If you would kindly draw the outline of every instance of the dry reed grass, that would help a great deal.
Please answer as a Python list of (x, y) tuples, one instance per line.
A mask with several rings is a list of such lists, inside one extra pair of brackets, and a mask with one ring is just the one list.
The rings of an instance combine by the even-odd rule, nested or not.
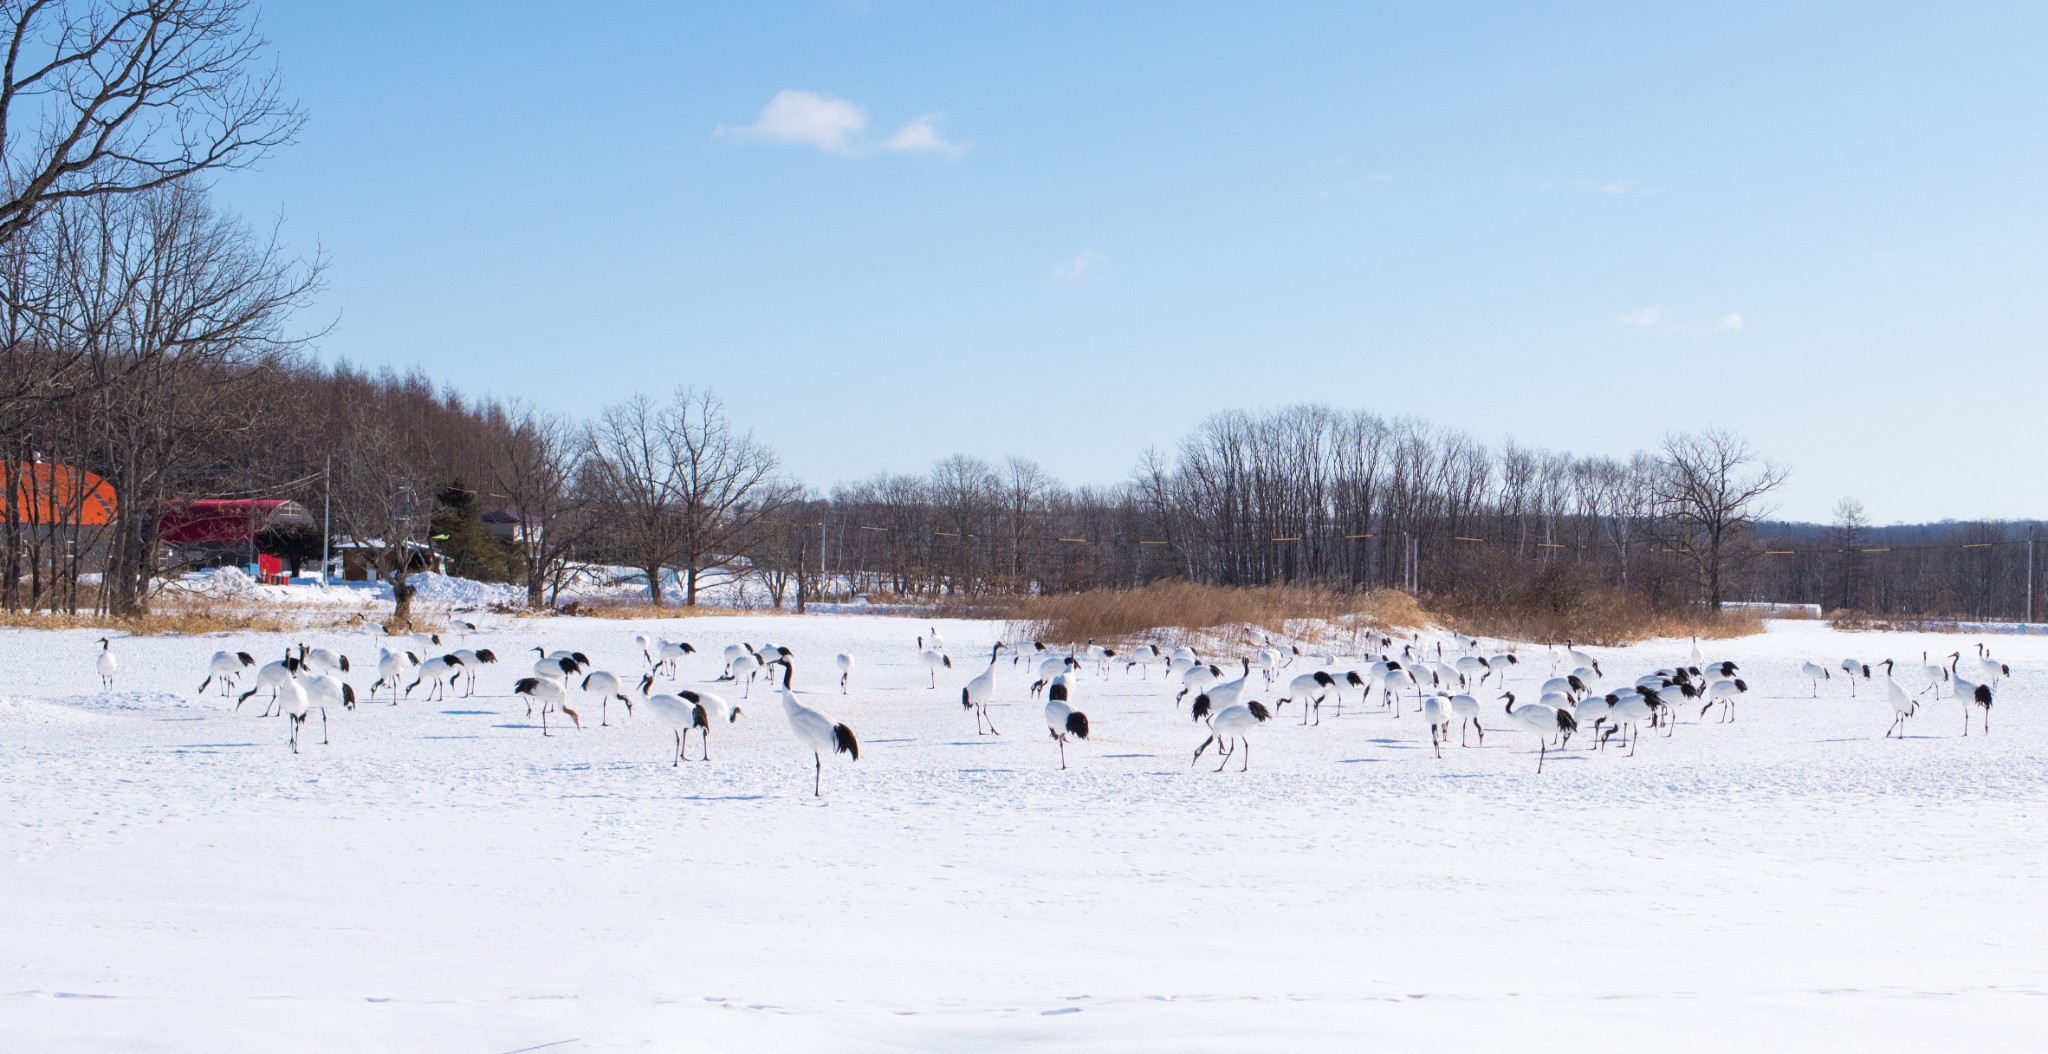
[(1312, 638), (1346, 628), (1387, 630), (1422, 625), (1429, 619), (1412, 597), (1388, 590), (1354, 593), (1313, 586), (1228, 587), (1173, 581), (1126, 589), (1100, 589), (1071, 594), (1008, 598), (998, 603), (1014, 635), (1059, 642), (1119, 642), (1142, 636), (1185, 640), (1197, 634), (1227, 628), (1251, 626), (1299, 638)]
[(1870, 632), (1956, 633), (1969, 633), (1978, 631), (1966, 629), (1954, 618), (1900, 616), (1882, 615), (1854, 609), (1837, 609), (1827, 613), (1825, 618), (1831, 627), (1847, 631)]
[(116, 631), (136, 636), (199, 635), (234, 632), (251, 633), (289, 633), (314, 628), (349, 626), (352, 615), (327, 611), (264, 611), (238, 610), (207, 605), (160, 605), (158, 609), (138, 616), (120, 617), (92, 614), (77, 615), (43, 612), (0, 611), (0, 627), (52, 630), (89, 629)]
[(1703, 639), (1727, 639), (1763, 633), (1763, 619), (1752, 612), (1697, 609), (1659, 612), (1637, 598), (1604, 591), (1564, 610), (1467, 605), (1436, 612), (1441, 625), (1475, 636), (1537, 643), (1570, 640), (1589, 645), (1619, 647), (1648, 639), (1697, 636)]

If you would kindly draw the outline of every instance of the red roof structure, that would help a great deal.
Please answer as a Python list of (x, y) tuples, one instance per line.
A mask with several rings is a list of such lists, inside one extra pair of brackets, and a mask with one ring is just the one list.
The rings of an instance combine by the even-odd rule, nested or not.
[(164, 513), (158, 521), (159, 541), (173, 545), (232, 544), (246, 542), (253, 534), (279, 528), (313, 529), (317, 524), (307, 509), (296, 501), (273, 499), (201, 499), (177, 505)]

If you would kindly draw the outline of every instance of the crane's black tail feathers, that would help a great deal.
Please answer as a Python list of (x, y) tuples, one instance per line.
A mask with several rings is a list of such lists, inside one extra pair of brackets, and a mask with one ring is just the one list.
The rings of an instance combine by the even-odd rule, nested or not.
[(1076, 736), (1081, 739), (1086, 740), (1089, 735), (1089, 721), (1085, 714), (1077, 711), (1069, 713), (1066, 719), (1066, 729), (1068, 733)]
[(1192, 720), (1199, 721), (1208, 716), (1212, 709), (1212, 703), (1209, 696), (1205, 693), (1198, 696), (1191, 708)]
[(1263, 722), (1269, 720), (1271, 715), (1265, 706), (1256, 699), (1246, 704), (1247, 708), (1256, 721)]
[(974, 705), (968, 689), (964, 687), (961, 692), (961, 697), (963, 709), (972, 709)]
[(848, 754), (856, 762), (859, 758), (859, 746), (853, 730), (848, 726), (842, 723), (834, 726), (833, 731), (834, 748), (836, 752)]

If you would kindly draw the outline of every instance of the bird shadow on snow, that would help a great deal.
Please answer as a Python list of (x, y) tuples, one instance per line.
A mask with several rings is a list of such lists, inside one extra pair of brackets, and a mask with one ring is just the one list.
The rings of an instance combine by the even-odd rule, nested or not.
[(176, 751), (210, 749), (239, 748), (251, 748), (259, 746), (254, 743), (197, 743), (177, 745), (167, 748)]
[(1100, 756), (1104, 759), (1129, 759), (1156, 758), (1160, 756), (1155, 754), (1133, 753), (1126, 753), (1124, 754), (1109, 754)]
[(471, 710), (443, 710), (439, 712), (444, 715), (465, 716), (496, 716), (501, 712), (495, 711)]
[(870, 745), (883, 744), (908, 743), (916, 742), (915, 738), (891, 738), (887, 739), (870, 739), (865, 741)]

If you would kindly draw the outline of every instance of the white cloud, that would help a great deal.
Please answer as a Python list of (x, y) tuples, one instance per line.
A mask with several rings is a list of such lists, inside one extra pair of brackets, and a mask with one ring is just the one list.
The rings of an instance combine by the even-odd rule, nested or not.
[(1740, 313), (1730, 312), (1717, 321), (1712, 328), (1717, 332), (1733, 332), (1738, 333), (1743, 330), (1743, 317)]
[(957, 157), (967, 148), (963, 145), (948, 141), (936, 128), (936, 115), (927, 114), (914, 118), (881, 144), (882, 150), (922, 153), (940, 153)]
[(1058, 285), (1071, 287), (1086, 280), (1107, 262), (1107, 255), (1095, 249), (1087, 249), (1071, 259), (1057, 263), (1051, 274), (1052, 280)]
[(875, 143), (866, 138), (868, 115), (864, 107), (849, 100), (801, 90), (787, 89), (775, 93), (753, 123), (736, 127), (720, 126), (714, 131), (717, 136), (779, 144), (815, 147), (823, 152), (843, 156), (856, 156), (880, 152), (931, 153), (959, 156), (967, 147), (947, 139), (938, 131), (936, 114), (917, 116), (888, 138)]
[(827, 153), (851, 154), (866, 126), (867, 118), (864, 108), (850, 101), (798, 90), (785, 89), (775, 94), (753, 124), (733, 128), (719, 127), (718, 134), (783, 144), (814, 146)]
[(1660, 305), (1640, 309), (1620, 315), (1617, 321), (1623, 325), (1645, 328), (1652, 328), (1657, 326), (1669, 317), (1669, 313), (1665, 307)]

